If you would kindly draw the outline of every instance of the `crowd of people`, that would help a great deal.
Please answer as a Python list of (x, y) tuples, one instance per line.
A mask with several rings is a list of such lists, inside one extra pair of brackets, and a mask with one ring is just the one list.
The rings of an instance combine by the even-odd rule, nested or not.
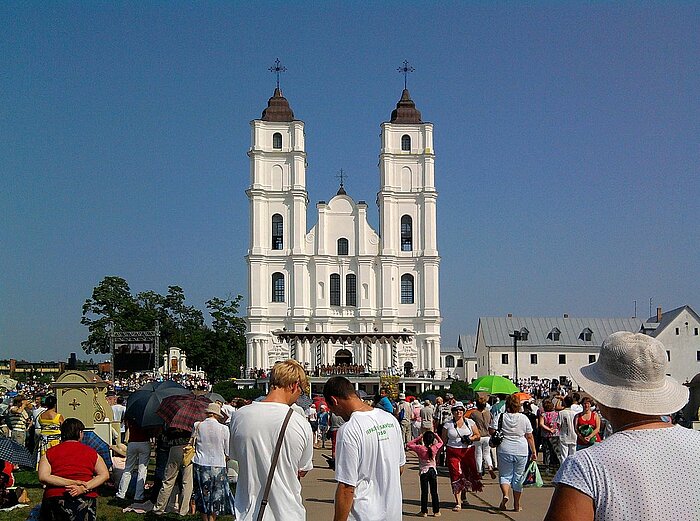
[[(76, 418), (65, 418), (56, 411), (56, 399), (50, 395), (35, 401), (21, 395), (14, 396), (6, 418), (6, 435), (37, 452), (39, 480), (45, 485), (40, 520), (96, 520), (96, 489), (112, 478), (118, 499), (138, 504), (136, 511), (173, 512), (183, 515), (199, 512), (203, 521), (215, 521), (219, 515), (234, 515), (240, 521), (257, 520), (264, 510), (265, 519), (306, 519), (301, 493), (305, 475), (313, 469), (314, 448), (331, 443), (328, 463), (336, 471), (335, 519), (401, 519), (403, 512), (401, 478), (409, 452), (419, 461), (414, 485), (421, 490), (419, 517), (440, 516), (443, 505), (460, 512), (468, 503), (468, 492), (481, 492), (486, 475), (499, 482), (501, 494), (500, 510), (523, 510), (523, 487), (531, 462), (541, 460), (541, 469), (552, 477), (556, 486), (547, 521), (640, 518), (641, 511), (663, 517), (656, 503), (637, 498), (634, 487), (661, 487), (666, 497), (683, 497), (683, 505), (677, 519), (692, 519), (700, 510), (700, 498), (693, 491), (700, 479), (700, 434), (673, 424), (670, 417), (688, 401), (688, 390), (665, 375), (667, 363), (663, 346), (649, 336), (620, 332), (605, 340), (598, 361), (579, 371), (576, 382), (587, 392), (583, 395), (552, 381), (519, 382), (531, 397), (521, 401), (520, 394), (483, 397), (461, 401), (449, 394), (422, 401), (401, 393), (393, 399), (385, 388), (372, 399), (361, 399), (347, 376), (333, 375), (325, 384), (322, 395), (304, 410), (296, 404), (311, 391), (307, 370), (293, 359), (276, 364), (270, 372), (270, 392), (259, 401), (212, 402), (206, 407), (206, 420), (194, 422), (191, 429), (144, 429), (124, 416), (124, 400), (115, 395), (110, 398), (115, 418), (122, 418), (127, 441), (125, 469), (118, 480), (102, 457), (84, 443), (85, 426)], [(439, 467), (447, 470), (453, 497), (446, 501), (438, 495)], [(145, 485), (148, 458), (156, 451), (155, 483), (149, 490)], [(119, 382), (121, 391), (145, 382), (139, 379)], [(3, 488), (0, 479), (0, 498), (8, 497)]]
[[(164, 377), (156, 377), (153, 372), (148, 371), (146, 372), (136, 373), (123, 377), (116, 377), (112, 385), (113, 389), (119, 394), (126, 394), (132, 392), (146, 384), (157, 379), (161, 379)], [(211, 390), (211, 383), (206, 378), (192, 374), (178, 373), (173, 373), (166, 376), (165, 379), (174, 381), (191, 390)], [(105, 379), (110, 378), (106, 374)]]

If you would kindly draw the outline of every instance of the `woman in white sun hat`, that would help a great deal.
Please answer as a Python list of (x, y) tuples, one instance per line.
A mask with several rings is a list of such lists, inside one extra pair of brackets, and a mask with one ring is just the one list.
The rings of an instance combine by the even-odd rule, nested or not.
[(659, 416), (675, 413), (688, 402), (689, 390), (667, 375), (668, 364), (665, 346), (656, 339), (640, 333), (618, 332), (611, 335), (603, 342), (598, 360), (594, 363), (572, 372), (572, 377), (597, 403), (602, 413), (610, 422), (615, 433), (603, 441), (566, 459), (554, 479), (556, 487), (545, 521), (566, 521), (651, 520), (671, 519), (675, 521), (700, 519), (700, 433), (663, 422)]

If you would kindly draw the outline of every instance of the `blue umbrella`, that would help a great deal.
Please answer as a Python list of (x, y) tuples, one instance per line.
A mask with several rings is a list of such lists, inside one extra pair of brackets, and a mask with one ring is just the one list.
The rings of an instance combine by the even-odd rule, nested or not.
[(92, 431), (85, 430), (83, 433), (82, 443), (96, 450), (96, 451), (103, 459), (108, 469), (111, 469), (113, 465), (109, 445), (105, 441)]
[(32, 454), (22, 445), (7, 437), (0, 437), (0, 459), (13, 463), (21, 467), (34, 468), (36, 463)]
[(162, 382), (150, 382), (133, 392), (128, 399), (125, 417), (132, 420), (142, 428), (155, 427), (164, 425), (162, 418), (156, 413), (163, 399), (170, 396), (191, 394), (191, 391), (176, 382), (170, 381)]

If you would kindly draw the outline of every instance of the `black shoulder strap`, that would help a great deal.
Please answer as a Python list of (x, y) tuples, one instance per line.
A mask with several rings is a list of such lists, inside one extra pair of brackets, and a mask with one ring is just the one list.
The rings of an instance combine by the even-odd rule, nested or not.
[(274, 474), (278, 460), (284, 436), (287, 426), (294, 411), (291, 407), (290, 407), (284, 420), (275, 448), (273, 456), (262, 499), (260, 508), (257, 517), (257, 521), (262, 521), (265, 509), (268, 503), (268, 498)]
[(503, 424), (503, 417), (505, 413), (505, 410), (504, 413), (503, 411), (499, 417), (498, 426), (498, 430), (502, 430)]

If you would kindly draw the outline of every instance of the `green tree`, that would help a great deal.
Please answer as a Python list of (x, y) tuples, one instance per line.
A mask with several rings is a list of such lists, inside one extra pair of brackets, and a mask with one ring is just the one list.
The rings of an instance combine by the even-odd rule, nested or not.
[(121, 330), (136, 330), (141, 322), (141, 309), (139, 304), (133, 296), (126, 280), (120, 277), (107, 276), (93, 289), (92, 297), (87, 299), (83, 305), (81, 323), (88, 327), (88, 338), (80, 344), (86, 353), (109, 353), (109, 345), (107, 331), (110, 324), (114, 327)]
[(215, 297), (206, 302), (206, 306), (212, 319), (212, 326), (206, 330), (205, 334), (190, 343), (187, 350), (188, 358), (205, 371), (211, 381), (218, 381), (230, 378), (237, 374), (238, 367), (245, 363), (245, 332), (246, 328), (244, 319), (238, 316), (239, 306), (242, 298), (240, 295), (234, 298), (221, 298)]
[(88, 327), (88, 338), (81, 344), (86, 353), (109, 353), (108, 328), (110, 324), (118, 331), (152, 330), (158, 320), (160, 327), (160, 344), (165, 348), (172, 346), (180, 347), (187, 353), (190, 363), (203, 369), (211, 381), (224, 380), (237, 374), (237, 369), (245, 360), (245, 321), (238, 315), (241, 296), (226, 299), (215, 297), (206, 302), (206, 306), (212, 320), (211, 328), (206, 324), (203, 312), (195, 307), (187, 305), (184, 290), (178, 286), (169, 286), (167, 294), (163, 295), (151, 290), (141, 292), (134, 296), (126, 280), (120, 277), (110, 276), (104, 278), (94, 289), (91, 297), (84, 302), (81, 323)]

